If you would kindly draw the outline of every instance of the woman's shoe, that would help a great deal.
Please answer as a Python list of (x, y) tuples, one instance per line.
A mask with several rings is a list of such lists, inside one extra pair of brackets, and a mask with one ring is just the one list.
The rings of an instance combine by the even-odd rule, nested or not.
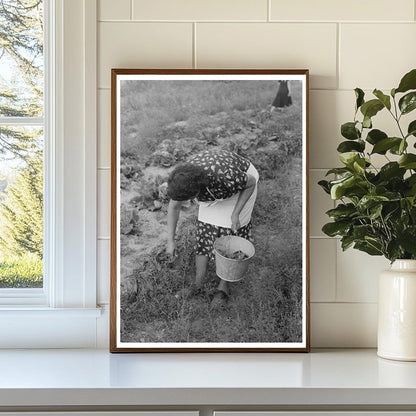
[(211, 301), (210, 305), (212, 309), (221, 309), (225, 307), (227, 303), (229, 298), (228, 294), (221, 290), (216, 290)]

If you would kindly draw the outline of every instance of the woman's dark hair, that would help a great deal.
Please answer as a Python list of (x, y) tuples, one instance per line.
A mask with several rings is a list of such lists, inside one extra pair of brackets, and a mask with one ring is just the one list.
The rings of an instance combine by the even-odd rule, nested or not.
[(177, 201), (185, 201), (194, 198), (201, 190), (207, 186), (209, 182), (207, 174), (202, 167), (188, 163), (184, 163), (174, 168), (169, 177), (167, 193), (170, 198)]

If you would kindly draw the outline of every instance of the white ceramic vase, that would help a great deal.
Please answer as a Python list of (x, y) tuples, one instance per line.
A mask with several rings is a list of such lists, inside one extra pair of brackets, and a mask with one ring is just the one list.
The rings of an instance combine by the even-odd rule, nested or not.
[(388, 359), (406, 361), (416, 361), (416, 260), (396, 260), (391, 266), (390, 270), (383, 271), (380, 276), (379, 281), (378, 324), (378, 356)]

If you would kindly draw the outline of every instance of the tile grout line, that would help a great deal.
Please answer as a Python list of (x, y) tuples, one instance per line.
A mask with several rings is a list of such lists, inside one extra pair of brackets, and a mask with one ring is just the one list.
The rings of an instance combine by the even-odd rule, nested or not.
[(271, 20), (271, 0), (267, 0), (267, 22), (270, 22)]
[(341, 24), (337, 22), (337, 28), (336, 39), (337, 45), (336, 64), (337, 84), (337, 90), (339, 90), (340, 84), (340, 75), (341, 61), (340, 63), (341, 57), (341, 43), (340, 45), (341, 39)]
[(311, 301), (311, 304), (315, 304), (334, 305), (336, 306), (341, 305), (377, 305), (378, 303), (377, 301), (371, 302), (373, 301), (342, 301), (338, 302), (324, 301)]
[(308, 237), (310, 238), (308, 239), (313, 240), (317, 240), (321, 239), (326, 240), (331, 240), (331, 241), (335, 239), (339, 240), (341, 238), (339, 237), (331, 237), (324, 235), (313, 235)]
[(333, 296), (334, 300), (334, 303), (338, 303), (338, 294), (337, 296), (338, 290), (338, 254), (337, 256), (338, 250), (338, 244), (340, 244), (340, 240), (339, 242), (337, 239), (336, 244), (334, 244), (334, 250), (335, 252), (333, 253), (335, 261), (335, 271), (334, 280), (335, 278), (334, 285), (334, 292)]
[(361, 20), (356, 21), (352, 20), (344, 20), (346, 21), (338, 20), (272, 20), (271, 18), (269, 22), (267, 18), (265, 19), (254, 19), (250, 20), (238, 19), (230, 20), (210, 19), (211, 20), (174, 19), (101, 19), (97, 20), (98, 23), (194, 23), (249, 23), (269, 23), (292, 24), (305, 24), (309, 25), (322, 24), (338, 24), (373, 25), (393, 24), (401, 25), (405, 24), (414, 25), (414, 20), (399, 20), (395, 21), (383, 20), (376, 21), (370, 20), (369, 21)]
[(133, 18), (133, 0), (130, 0), (130, 19), (132, 22)]
[(197, 23), (195, 22), (193, 22), (192, 27), (192, 68), (195, 69), (197, 68), (197, 64), (196, 47), (196, 39), (197, 33), (196, 35), (197, 27)]

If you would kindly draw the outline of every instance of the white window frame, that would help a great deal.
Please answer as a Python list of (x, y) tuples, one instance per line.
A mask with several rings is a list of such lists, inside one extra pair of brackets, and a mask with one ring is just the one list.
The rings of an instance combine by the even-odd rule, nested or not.
[(49, 111), (45, 112), (45, 145), (45, 229), (44, 289), (11, 289), (4, 292), (0, 302), (0, 347), (94, 347), (97, 343), (97, 322), (100, 312), (96, 305), (96, 115), (96, 42), (97, 0), (45, 0), (45, 44), (47, 48), (45, 52), (45, 106)]
[[(49, 47), (49, 36), (51, 32), (49, 25), (52, 19), (49, 19), (50, 7), (53, 6), (53, 0), (44, 0), (44, 43), (45, 47), (44, 54), (45, 71), (44, 75), (45, 87), (43, 105), (44, 103), (44, 116), (40, 117), (7, 117), (9, 116), (0, 117), (0, 124), (15, 127), (24, 127), (29, 126), (44, 127), (44, 138), (49, 137), (48, 126), (48, 112), (50, 96), (50, 86), (48, 70), (51, 59), (51, 51)], [(44, 260), (43, 265), (43, 288), (7, 289), (0, 289), (0, 306), (7, 305), (33, 305), (47, 306), (49, 298), (48, 293), (50, 271), (49, 268), (48, 260)], [(45, 247), (45, 253), (48, 253), (50, 243), (47, 234), (48, 215), (45, 214), (50, 211), (47, 207), (50, 199), (45, 191), (47, 183), (45, 180), (49, 175), (44, 175), (44, 210), (43, 217), (45, 226), (43, 235)], [(50, 160), (47, 148), (44, 148), (44, 169), (47, 170), (48, 160)], [(47, 146), (47, 139), (44, 144)]]

